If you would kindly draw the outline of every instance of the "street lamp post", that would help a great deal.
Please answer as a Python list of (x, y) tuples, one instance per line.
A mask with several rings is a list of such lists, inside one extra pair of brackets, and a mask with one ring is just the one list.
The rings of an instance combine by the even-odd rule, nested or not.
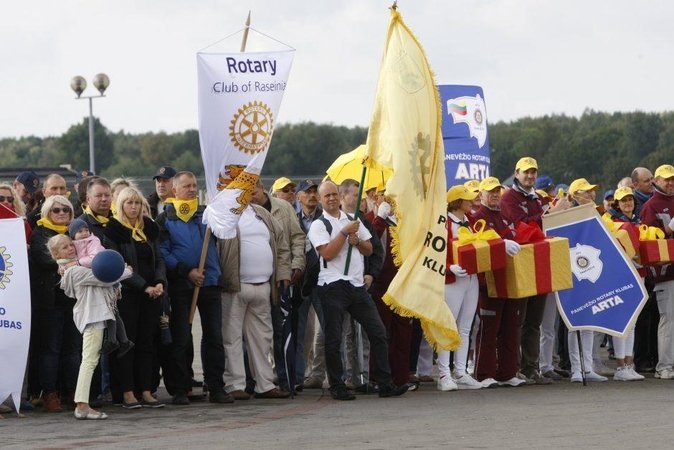
[(89, 169), (92, 173), (96, 173), (95, 170), (94, 134), (93, 113), (93, 98), (105, 97), (104, 93), (110, 83), (109, 78), (106, 74), (100, 73), (93, 78), (94, 87), (100, 92), (100, 95), (92, 96), (81, 96), (82, 92), (87, 88), (87, 82), (83, 77), (77, 76), (72, 79), (70, 85), (72, 89), (77, 95), (77, 99), (89, 99), (89, 153), (90, 165)]

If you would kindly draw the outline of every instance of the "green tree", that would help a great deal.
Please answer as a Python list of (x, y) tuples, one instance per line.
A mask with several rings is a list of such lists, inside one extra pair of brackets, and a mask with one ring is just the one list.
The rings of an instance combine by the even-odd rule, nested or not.
[[(89, 154), (89, 135), (88, 118), (85, 118), (81, 123), (71, 126), (57, 141), (57, 164), (71, 164), (74, 169), (79, 170), (87, 169), (90, 167)], [(113, 142), (109, 135), (107, 130), (101, 123), (98, 118), (94, 118), (94, 142), (96, 171), (101, 172), (111, 165), (114, 159)]]

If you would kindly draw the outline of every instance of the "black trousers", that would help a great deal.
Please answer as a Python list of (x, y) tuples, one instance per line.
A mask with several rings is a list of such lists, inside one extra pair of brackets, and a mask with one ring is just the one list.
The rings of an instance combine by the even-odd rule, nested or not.
[(349, 313), (353, 319), (360, 323), (370, 342), (370, 357), (373, 363), (375, 379), (382, 384), (393, 382), (388, 360), (388, 346), (386, 336), (386, 332), (373, 300), (364, 287), (356, 287), (347, 281), (340, 280), (326, 285), (316, 287), (323, 310), (325, 322), (325, 356), (330, 388), (344, 384), (343, 377), (344, 371), (341, 352), (342, 328), (345, 312)]

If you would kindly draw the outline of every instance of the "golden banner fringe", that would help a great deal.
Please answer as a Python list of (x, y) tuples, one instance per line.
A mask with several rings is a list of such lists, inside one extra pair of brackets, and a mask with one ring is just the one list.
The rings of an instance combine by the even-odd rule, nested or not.
[[(427, 339), (432, 348), (436, 351), (440, 349), (451, 351), (456, 351), (461, 344), (461, 338), (457, 330), (446, 329), (440, 324), (426, 317), (422, 317), (398, 303), (390, 294), (385, 293), (382, 300), (389, 306), (390, 306), (393, 312), (403, 317), (407, 317), (418, 318), (421, 322), (422, 328)], [(449, 339), (450, 343), (448, 347), (441, 346), (432, 336), (428, 331), (428, 327), (432, 325), (441, 330), (443, 335)]]

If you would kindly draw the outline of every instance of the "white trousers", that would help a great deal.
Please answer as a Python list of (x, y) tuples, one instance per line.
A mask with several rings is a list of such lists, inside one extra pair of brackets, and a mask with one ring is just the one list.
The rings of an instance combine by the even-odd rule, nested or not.
[(89, 403), (89, 396), (93, 373), (99, 361), (103, 338), (104, 333), (104, 329), (91, 329), (83, 333), (82, 359), (80, 365), (76, 388), (74, 400), (77, 403)]
[(657, 283), (654, 288), (656, 295), (660, 318), (658, 326), (658, 363), (655, 369), (659, 372), (666, 369), (671, 370), (674, 366), (674, 281), (665, 281), (667, 282)]
[[(578, 342), (577, 331), (568, 331), (568, 349), (572, 372), (581, 372), (580, 352)], [(593, 370), (592, 352), (593, 348), (593, 338), (594, 332), (590, 330), (580, 330), (583, 352), (583, 358), (585, 366), (585, 371), (588, 372)]]
[(613, 337), (613, 342), (615, 355), (616, 359), (623, 359), (626, 357), (633, 357), (634, 338), (634, 327), (625, 338), (621, 338)]
[(241, 292), (235, 293), (222, 293), (222, 313), (223, 341), (226, 359), (224, 375), (227, 393), (237, 390), (244, 390), (246, 386), (246, 379), (244, 363), (243, 340), (246, 340), (249, 365), (251, 373), (256, 383), (255, 392), (262, 393), (274, 388), (272, 367), (269, 356), (271, 350), (273, 331), (271, 315), (270, 294), (270, 287), (269, 283), (258, 285), (241, 283)]
[[(445, 285), (445, 300), (456, 321), (458, 331), (461, 338), (461, 342), (460, 346), (454, 355), (454, 368), (457, 376), (461, 376), (465, 374), (470, 338), (470, 333), (476, 311), (478, 301), (479, 289), (478, 280), (476, 274), (464, 277), (458, 277), (455, 283)], [(441, 377), (450, 374), (449, 360), (450, 358), (450, 352), (445, 350), (440, 350), (438, 356), (438, 370)]]
[(558, 312), (556, 302), (556, 297), (554, 293), (549, 293), (546, 297), (546, 304), (540, 329), (540, 343), (539, 366), (541, 373), (545, 373), (554, 369), (553, 357), (554, 355), (554, 346), (556, 339), (555, 323)]

